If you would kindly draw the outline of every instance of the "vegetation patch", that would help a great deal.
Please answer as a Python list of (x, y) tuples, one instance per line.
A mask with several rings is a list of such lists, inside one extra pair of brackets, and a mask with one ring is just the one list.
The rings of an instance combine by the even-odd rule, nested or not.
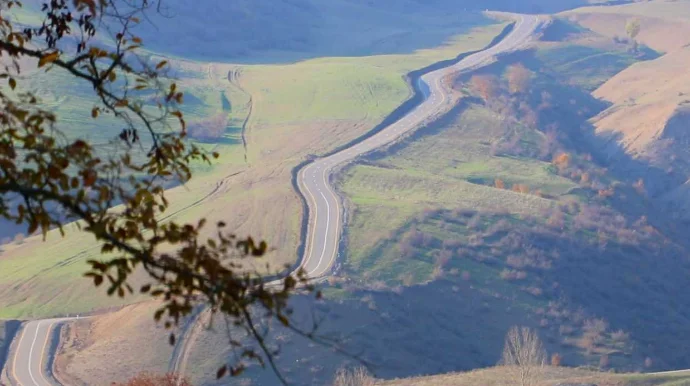
[[(456, 111), (407, 140), (376, 153), (343, 172), (340, 189), (348, 198), (350, 217), (343, 278), (331, 280), (336, 286), (380, 290), (449, 281), (457, 284), (470, 282), (473, 291), (505, 300), (535, 320), (554, 351), (563, 354), (569, 364), (584, 364), (601, 368), (640, 369), (668, 365), (667, 345), (675, 345), (671, 335), (652, 326), (688, 323), (678, 314), (662, 322), (657, 315), (668, 315), (665, 299), (673, 292), (669, 279), (680, 286), (690, 267), (682, 257), (685, 249), (643, 210), (646, 195), (644, 182), (631, 175), (611, 173), (603, 159), (601, 142), (588, 120), (608, 107), (588, 92), (621, 69), (640, 59), (626, 50), (597, 43), (589, 46), (578, 40), (543, 44), (534, 51), (516, 54), (473, 75), (460, 77), (454, 87), (468, 96)], [(656, 322), (639, 324), (652, 313)], [(664, 260), (663, 270), (649, 265)], [(656, 346), (661, 335), (667, 343)], [(576, 28), (567, 35), (582, 33)]]

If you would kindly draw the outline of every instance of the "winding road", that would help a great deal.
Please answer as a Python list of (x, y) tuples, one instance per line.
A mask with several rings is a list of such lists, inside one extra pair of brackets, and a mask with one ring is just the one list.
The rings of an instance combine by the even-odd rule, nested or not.
[[(498, 55), (522, 49), (532, 41), (545, 20), (537, 16), (529, 15), (512, 15), (517, 21), (512, 31), (496, 45), (467, 57), (455, 64), (423, 75), (420, 80), (427, 86), (421, 88), (425, 90), (424, 101), (398, 120), (372, 136), (350, 147), (329, 156), (318, 159), (302, 168), (298, 174), (298, 188), (307, 200), (308, 208), (308, 228), (305, 252), (300, 267), (313, 279), (323, 278), (332, 268), (336, 260), (342, 226), (342, 201), (335, 192), (330, 180), (333, 171), (359, 156), (395, 141), (407, 133), (422, 126), (446, 111), (451, 107), (450, 90), (445, 87), (441, 79), (448, 75), (454, 75), (472, 70), (492, 63)], [(44, 371), (48, 367), (49, 345), (50, 334), (54, 326), (67, 319), (49, 319), (26, 322), (17, 337), (18, 341), (12, 351), (8, 372), (12, 384), (23, 386), (38, 386), (55, 385), (57, 381)]]
[(301, 193), (306, 197), (309, 208), (309, 221), (305, 253), (301, 266), (310, 278), (321, 278), (330, 271), (336, 259), (342, 227), (342, 203), (330, 182), (331, 173), (337, 168), (353, 160), (357, 157), (395, 141), (402, 136), (448, 110), (452, 101), (448, 96), (450, 90), (445, 89), (441, 79), (448, 75), (455, 75), (482, 67), (493, 62), (497, 55), (519, 50), (530, 43), (544, 22), (542, 18), (532, 15), (515, 15), (517, 21), (512, 31), (496, 45), (467, 57), (453, 65), (422, 75), (421, 80), (428, 88), (423, 102), (397, 121), (386, 127), (374, 135), (348, 148), (329, 156), (318, 159), (304, 167), (298, 174), (298, 186)]
[(17, 336), (18, 342), (13, 352), (14, 356), (7, 364), (10, 367), (8, 372), (14, 383), (23, 386), (50, 386), (55, 385), (55, 381), (45, 370), (48, 365), (48, 360), (50, 341), (50, 335), (56, 325), (71, 318), (57, 318), (55, 319), (47, 319), (28, 322), (25, 324)]

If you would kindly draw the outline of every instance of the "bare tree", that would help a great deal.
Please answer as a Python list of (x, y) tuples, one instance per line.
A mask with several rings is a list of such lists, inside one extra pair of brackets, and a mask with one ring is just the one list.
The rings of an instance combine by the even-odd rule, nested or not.
[(521, 386), (527, 386), (535, 384), (541, 377), (546, 360), (546, 353), (537, 332), (527, 327), (521, 327), (513, 326), (508, 332), (505, 339), (505, 345), (502, 355), (501, 364), (508, 367), (514, 371), (516, 380), (519, 380)]
[(343, 368), (337, 371), (336, 375), (333, 382), (333, 386), (374, 386), (374, 380), (369, 374), (365, 368), (361, 367), (355, 368), (350, 370)]
[(631, 18), (626, 23), (626, 32), (629, 37), (630, 38), (633, 52), (638, 52), (638, 44), (636, 39), (641, 29), (640, 19), (636, 18)]

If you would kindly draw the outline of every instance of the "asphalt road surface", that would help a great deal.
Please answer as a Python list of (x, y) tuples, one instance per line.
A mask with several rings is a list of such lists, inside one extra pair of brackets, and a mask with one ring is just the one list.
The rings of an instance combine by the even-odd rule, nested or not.
[[(492, 63), (496, 55), (517, 50), (525, 46), (532, 40), (542, 23), (538, 17), (530, 15), (517, 15), (518, 20), (513, 31), (497, 44), (490, 48), (467, 57), (454, 65), (425, 74), (421, 79), (429, 88), (424, 101), (406, 115), (370, 138), (330, 156), (318, 159), (302, 169), (298, 176), (299, 189), (307, 199), (309, 210), (309, 223), (305, 254), (301, 266), (310, 278), (319, 278), (324, 276), (332, 267), (336, 259), (340, 234), (342, 229), (342, 203), (330, 183), (329, 179), (334, 168), (350, 161), (361, 155), (394, 141), (402, 135), (418, 127), (430, 118), (446, 110), (450, 102), (447, 95), (448, 91), (442, 87), (441, 80), (445, 75), (465, 72)], [(10, 366), (9, 373), (13, 381), (22, 386), (41, 386), (56, 385), (55, 381), (46, 373), (49, 340), (51, 331), (56, 324), (67, 319), (48, 319), (26, 323), (21, 332)]]
[(444, 76), (469, 71), (492, 63), (497, 55), (517, 50), (529, 44), (544, 21), (534, 15), (516, 15), (518, 19), (514, 28), (505, 38), (491, 48), (471, 55), (453, 65), (423, 75), (421, 79), (429, 88), (422, 103), (400, 119), (373, 136), (355, 145), (330, 156), (318, 159), (302, 169), (298, 176), (298, 187), (307, 200), (309, 209), (308, 231), (304, 258), (301, 265), (310, 278), (319, 278), (327, 274), (335, 262), (342, 228), (342, 203), (330, 183), (329, 179), (334, 168), (350, 161), (361, 155), (394, 141), (402, 135), (418, 127), (430, 118), (446, 110), (450, 102), (446, 90), (442, 87), (441, 80)]
[(14, 381), (21, 386), (51, 386), (55, 384), (50, 376), (46, 374), (44, 370), (47, 365), (47, 359), (50, 340), (50, 336), (56, 324), (67, 319), (63, 318), (60, 319), (50, 319), (27, 322), (21, 330), (18, 337), (19, 341), (14, 352), (14, 356), (11, 362), (8, 361), (8, 372)]

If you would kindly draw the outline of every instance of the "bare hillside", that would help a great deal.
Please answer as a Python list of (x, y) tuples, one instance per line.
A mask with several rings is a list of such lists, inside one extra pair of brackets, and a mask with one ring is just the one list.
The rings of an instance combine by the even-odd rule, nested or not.
[[(553, 368), (547, 368), (536, 384), (540, 385), (583, 385), (620, 386), (685, 385), (690, 381), (690, 376), (686, 373), (659, 375), (631, 375), (625, 374), (619, 375), (568, 368)], [(382, 385), (391, 386), (482, 386), (518, 384), (513, 382), (510, 369), (497, 367), (465, 373), (459, 373), (394, 380), (381, 383)]]
[(690, 117), (687, 113), (687, 105), (690, 101), (690, 68), (686, 65), (690, 60), (690, 2), (685, 0), (675, 1), (663, 1), (659, 0), (611, 7), (589, 7), (561, 14), (567, 19), (620, 42), (626, 39), (626, 23), (634, 19), (638, 20), (641, 28), (637, 41), (663, 54), (658, 58), (637, 63), (622, 71), (593, 92), (594, 96), (609, 103), (610, 107), (591, 119), (597, 133), (608, 140), (609, 157), (617, 158), (615, 151), (620, 146), (628, 155), (642, 162), (648, 162), (650, 167), (643, 178), (647, 191), (657, 204), (672, 208), (678, 214), (685, 215), (690, 198), (684, 185), (690, 176), (690, 155), (687, 151), (687, 128), (690, 123)]

